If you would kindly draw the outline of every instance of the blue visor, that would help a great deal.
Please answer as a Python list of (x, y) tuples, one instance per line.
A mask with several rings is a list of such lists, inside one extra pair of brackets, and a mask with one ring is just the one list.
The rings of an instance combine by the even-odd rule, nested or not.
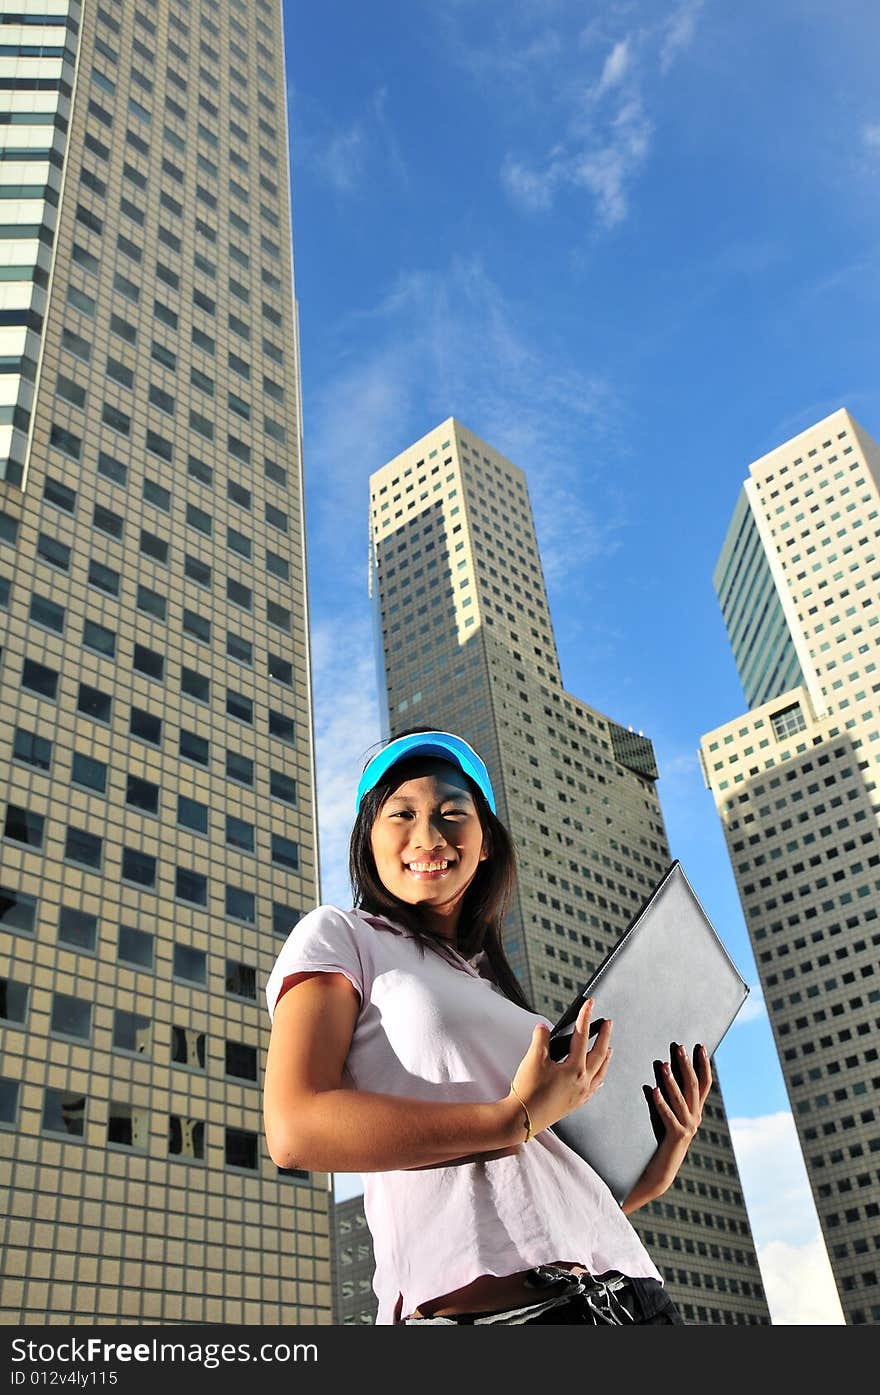
[(364, 795), (375, 786), (384, 774), (395, 764), (416, 755), (431, 756), (449, 761), (456, 766), (476, 784), (485, 797), (492, 812), (496, 813), (495, 797), (485, 764), (469, 744), (455, 734), (439, 731), (410, 734), (393, 740), (371, 759), (360, 778), (357, 791), (356, 811), (359, 811)]

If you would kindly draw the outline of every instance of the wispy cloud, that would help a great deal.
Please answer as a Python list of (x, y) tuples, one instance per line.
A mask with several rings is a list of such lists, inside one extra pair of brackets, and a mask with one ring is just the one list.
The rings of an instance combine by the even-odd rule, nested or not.
[(648, 9), (640, 19), (630, 6), (620, 12), (616, 23), (628, 22), (627, 32), (614, 34), (615, 11), (589, 24), (543, 68), (539, 60), (531, 81), (536, 84), (543, 73), (548, 94), (547, 113), (539, 128), (544, 133), (556, 122), (557, 129), (542, 151), (527, 154), (509, 149), (501, 164), (500, 180), (513, 201), (532, 213), (547, 211), (565, 191), (582, 190), (592, 195), (598, 223), (607, 230), (624, 221), (629, 212), (632, 189), (651, 152), (656, 123), (652, 111), (659, 102), (663, 79), (695, 38), (702, 0), (685, 0), (667, 17), (658, 22)]
[[(603, 466), (619, 445), (622, 411), (612, 386), (601, 377), (539, 349), (522, 310), (503, 294), (478, 259), (458, 259), (443, 271), (412, 270), (401, 275), (370, 308), (347, 317), (338, 329), (339, 343), (357, 342), (361, 320), (370, 319), (367, 349), (327, 379), (313, 401), (306, 422), (306, 474), (316, 477), (316, 514), (310, 521), (313, 553), (331, 548), (350, 577), (365, 577), (367, 553), (367, 475), (436, 424), (453, 414), (527, 470), (547, 581), (617, 548), (627, 518)], [(601, 442), (602, 456), (588, 447)]]
[(373, 89), (357, 116), (343, 124), (334, 123), (314, 102), (308, 103), (293, 89), (287, 97), (296, 167), (308, 171), (340, 199), (348, 199), (376, 185), (384, 175), (406, 184), (409, 176), (399, 139), (387, 115), (388, 90), (381, 85)]
[(862, 129), (862, 141), (865, 148), (873, 154), (880, 153), (880, 122), (865, 124)]
[(667, 20), (662, 31), (660, 54), (660, 69), (665, 76), (678, 58), (694, 42), (698, 19), (705, 0), (684, 0)]

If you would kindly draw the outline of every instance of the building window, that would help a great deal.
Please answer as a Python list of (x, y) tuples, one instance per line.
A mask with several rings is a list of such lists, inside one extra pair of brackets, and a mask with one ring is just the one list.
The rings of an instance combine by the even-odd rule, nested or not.
[(272, 834), (271, 845), (271, 859), (275, 863), (293, 870), (299, 870), (299, 850), (297, 842), (278, 834)]
[(205, 766), (209, 764), (209, 744), (208, 740), (186, 730), (182, 729), (180, 733), (179, 748), (181, 756), (195, 763)]
[(185, 868), (178, 867), (176, 871), (175, 886), (175, 894), (178, 898), (199, 906), (207, 906), (207, 876)]
[(126, 804), (152, 814), (158, 813), (159, 793), (159, 786), (129, 774), (127, 778)]
[(295, 724), (294, 719), (287, 717), (282, 713), (270, 709), (269, 716), (269, 734), (277, 739), (291, 745), (295, 745)]
[(42, 1119), (42, 1132), (57, 1133), (73, 1137), (83, 1137), (86, 1106), (86, 1097), (57, 1089), (46, 1089), (44, 1095), (44, 1103)]
[(121, 873), (122, 879), (145, 888), (155, 887), (157, 862), (156, 857), (137, 849), (125, 847), (122, 852), (122, 864)]
[(225, 1046), (226, 1062), (226, 1074), (236, 1078), (255, 1082), (257, 1078), (257, 1052), (255, 1047), (227, 1041)]
[(232, 815), (227, 814), (226, 823), (226, 845), (243, 849), (250, 852), (254, 852), (254, 829), (253, 825)]
[(270, 793), (272, 797), (277, 798), (291, 805), (297, 805), (297, 788), (295, 779), (278, 771), (270, 770)]
[(120, 925), (118, 930), (117, 953), (119, 961), (138, 968), (153, 969), (153, 935), (131, 926)]
[(66, 834), (65, 852), (64, 856), (68, 860), (89, 868), (99, 870), (101, 866), (102, 854), (102, 839), (84, 830), (68, 826)]
[(253, 700), (233, 690), (227, 689), (226, 696), (226, 710), (228, 715), (244, 723), (253, 724)]
[(148, 1114), (145, 1109), (133, 1106), (125, 1102), (110, 1101), (108, 1111), (108, 1123), (107, 1140), (109, 1144), (142, 1150), (146, 1150), (148, 1142)]
[(0, 887), (0, 924), (4, 929), (32, 935), (36, 916), (37, 900), (23, 892), (13, 890), (7, 887)]
[(87, 684), (81, 683), (79, 688), (77, 710), (92, 719), (104, 723), (109, 723), (111, 717), (112, 701), (110, 695), (103, 693)]
[(45, 821), (44, 816), (10, 803), (7, 807), (4, 829), (4, 837), (38, 849), (42, 847)]
[(47, 739), (17, 727), (14, 735), (13, 752), (13, 758), (36, 768), (48, 771), (51, 766), (51, 759), (52, 743)]
[(97, 916), (75, 908), (64, 906), (60, 910), (58, 924), (58, 942), (75, 948), (95, 952), (97, 936)]
[(206, 1033), (189, 1027), (172, 1026), (171, 1045), (171, 1059), (173, 1064), (182, 1065), (204, 1071), (206, 1059)]
[(256, 968), (234, 961), (226, 960), (226, 992), (230, 995), (256, 1001)]
[(204, 1134), (205, 1126), (203, 1122), (172, 1114), (169, 1118), (169, 1155), (199, 1160), (204, 1160)]
[(227, 1127), (225, 1131), (225, 1158), (227, 1166), (255, 1171), (258, 1167), (257, 1136), (255, 1132)]
[(206, 984), (206, 952), (175, 942), (173, 960), (173, 977), (201, 985)]
[(115, 657), (116, 643), (116, 637), (115, 632), (91, 620), (85, 620), (83, 628), (83, 646), (103, 656), (111, 658)]
[(151, 1021), (148, 1017), (122, 1010), (116, 1010), (114, 1014), (113, 1045), (115, 1049), (142, 1056), (149, 1056), (151, 1048)]
[(225, 912), (227, 917), (245, 922), (249, 924), (255, 924), (256, 920), (255, 905), (255, 895), (247, 890), (229, 885), (227, 885), (225, 891)]
[(85, 1040), (90, 1039), (91, 1029), (91, 1004), (87, 1001), (67, 994), (55, 993), (53, 997), (50, 1024), (50, 1030), (53, 1034)]
[(130, 714), (130, 734), (150, 744), (159, 745), (161, 740), (161, 731), (162, 723), (161, 719), (146, 711), (132, 706)]
[[(22, 1024), (26, 1023), (30, 985), (4, 978), (0, 978), (0, 1020), (11, 1023)], [(239, 996), (248, 996), (243, 993)]]
[(49, 698), (54, 701), (56, 697), (58, 673), (41, 664), (26, 658), (23, 663), (21, 684), (24, 689)]
[(34, 593), (31, 600), (30, 613), (30, 620), (34, 623), (40, 625), (57, 633), (64, 633), (65, 613), (64, 607)]
[(72, 757), (71, 778), (72, 783), (95, 791), (102, 794), (105, 792), (107, 767), (104, 763), (76, 751)]
[(771, 724), (777, 740), (782, 741), (805, 729), (806, 723), (800, 704), (796, 703), (771, 714)]
[(254, 775), (254, 764), (253, 760), (234, 751), (226, 750), (226, 772), (227, 776), (249, 787), (253, 787)]

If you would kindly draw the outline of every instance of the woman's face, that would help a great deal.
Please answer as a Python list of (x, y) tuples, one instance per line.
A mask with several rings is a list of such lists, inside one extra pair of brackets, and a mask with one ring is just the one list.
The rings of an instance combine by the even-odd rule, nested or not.
[(465, 891), (488, 853), (476, 805), (464, 776), (453, 764), (433, 759), (425, 762), (425, 774), (402, 780), (381, 806), (371, 830), (371, 845), (378, 875), (385, 888), (399, 899), (427, 911), (433, 929), (454, 936)]

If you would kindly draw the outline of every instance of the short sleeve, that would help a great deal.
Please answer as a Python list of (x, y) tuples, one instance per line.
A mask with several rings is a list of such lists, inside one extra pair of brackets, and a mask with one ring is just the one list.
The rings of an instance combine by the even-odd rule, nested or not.
[(362, 1005), (365, 998), (365, 970), (359, 942), (359, 928), (354, 918), (335, 907), (325, 905), (316, 908), (301, 919), (290, 933), (276, 960), (266, 985), (266, 999), (271, 1020), (284, 980), (294, 974), (313, 972), (342, 973), (358, 992)]

